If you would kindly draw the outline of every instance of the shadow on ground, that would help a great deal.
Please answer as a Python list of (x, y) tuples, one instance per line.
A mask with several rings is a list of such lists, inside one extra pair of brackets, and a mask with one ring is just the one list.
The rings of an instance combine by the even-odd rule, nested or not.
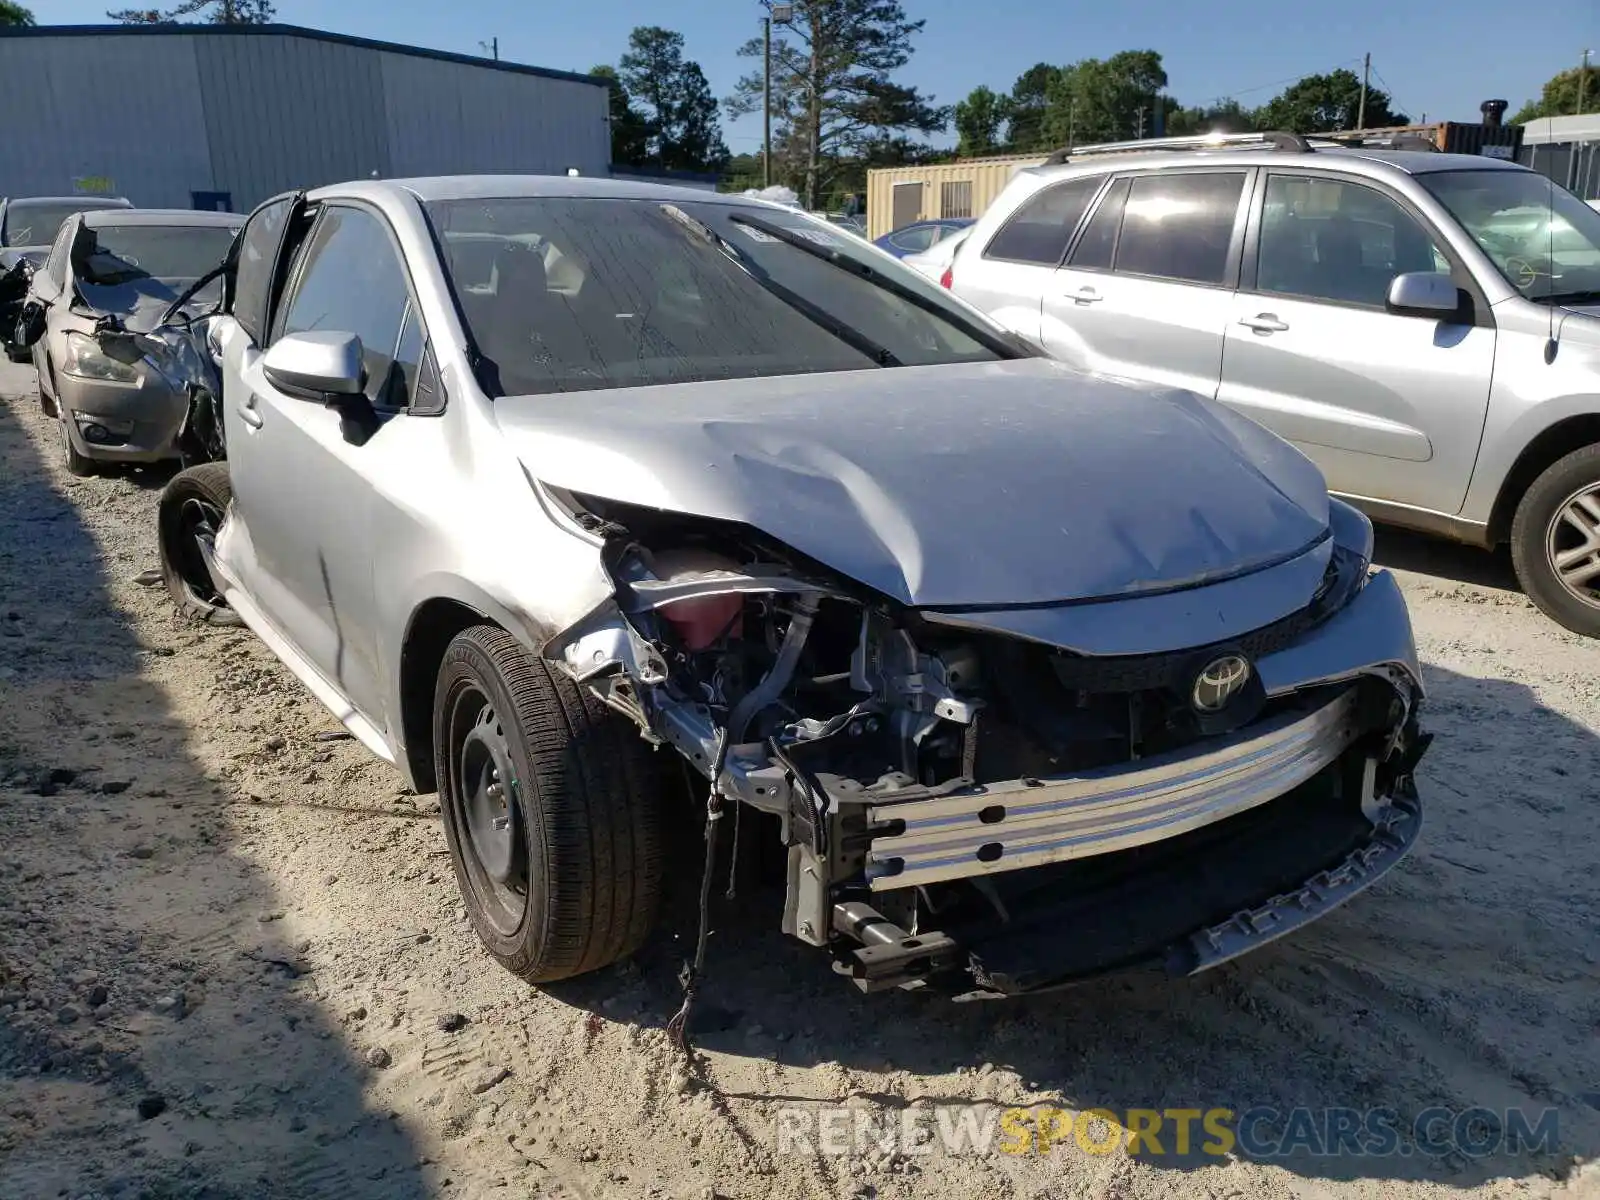
[[(1600, 773), (1600, 738), (1540, 704), (1527, 687), (1429, 668), (1429, 726), (1441, 734), (1420, 773), (1426, 825), (1417, 850), (1398, 871), (1300, 935), (1193, 980), (1125, 976), (1023, 1001), (964, 1004), (900, 993), (863, 997), (830, 973), (827, 959), (778, 933), (781, 891), (771, 884), (728, 903), (718, 878), (708, 976), (701, 993), (696, 1042), (708, 1051), (805, 1067), (838, 1062), (864, 1081), (846, 1093), (891, 1108), (966, 1105), (988, 1096), (996, 1110), (1018, 1101), (1111, 1111), (1225, 1108), (1249, 1116), (1248, 1156), (1310, 1180), (1434, 1180), (1461, 1188), (1499, 1177), (1550, 1182), (1600, 1150), (1600, 1049), (1592, 1033), (1600, 1014), (1600, 954), (1591, 919), (1600, 891), (1583, 849), (1592, 840), (1593, 804), (1582, 783)], [(670, 906), (665, 933), (640, 959), (641, 971), (610, 971), (549, 990), (580, 1007), (634, 1005), (640, 1022), (659, 1025), (677, 1008), (676, 969), (693, 932), (699, 848), (687, 837), (677, 856), (689, 877)], [(1160, 1170), (1184, 1171), (1218, 1161), (1206, 1153), (1179, 1154), (1169, 1119), (1157, 1153), (1141, 1157)], [(1502, 770), (1507, 739), (1542, 748), (1536, 762), (1512, 777)], [(1362, 1122), (1354, 1143), (1373, 1153), (1325, 1154), (1351, 1119)], [(757, 1088), (728, 1098), (779, 1104), (817, 1099)], [(1509, 1153), (1505, 1134), (1512, 1109), (1531, 1137)], [(1191, 1147), (1206, 1140), (1196, 1119)], [(1494, 791), (1469, 781), (1500, 779)]]
[(144, 676), (149, 657), (114, 598), (103, 555), (65, 488), (87, 503), (108, 503), (122, 479), (75, 484), (43, 462), (17, 416), (29, 397), (0, 404), (0, 830), (0, 1198), (26, 1200), (54, 1197), (423, 1197), (417, 1152), (398, 1125), (363, 1104), (364, 1065), (351, 1060), (314, 995), (315, 977), (264, 916), (279, 906), (272, 888), (232, 846), (219, 786), (185, 751), (185, 728), (171, 713), (164, 690)]
[(1501, 546), (1491, 551), (1399, 528), (1379, 526), (1375, 531), (1375, 561), (1380, 566), (1453, 580), (1459, 582), (1512, 591), (1520, 591), (1507, 546)]

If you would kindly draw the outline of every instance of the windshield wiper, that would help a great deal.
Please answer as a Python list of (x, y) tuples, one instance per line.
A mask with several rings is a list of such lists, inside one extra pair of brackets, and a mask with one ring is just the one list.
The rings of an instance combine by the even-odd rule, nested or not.
[(711, 226), (672, 205), (662, 205), (664, 213), (710, 243), (732, 261), (761, 287), (829, 333), (864, 355), (880, 367), (900, 367), (903, 363), (890, 349), (874, 341), (813, 302), (774, 280), (764, 268), (747, 254), (716, 232)]
[(1543, 302), (1558, 305), (1582, 304), (1600, 302), (1600, 289), (1588, 289), (1560, 293), (1556, 293), (1536, 298)]
[(728, 218), (762, 232), (811, 256), (882, 288), (909, 304), (948, 324), (954, 325), (987, 348), (1005, 358), (1034, 357), (1037, 353), (1026, 344), (967, 321), (957, 312), (905, 285), (867, 263), (824, 246), (784, 226), (742, 213)]

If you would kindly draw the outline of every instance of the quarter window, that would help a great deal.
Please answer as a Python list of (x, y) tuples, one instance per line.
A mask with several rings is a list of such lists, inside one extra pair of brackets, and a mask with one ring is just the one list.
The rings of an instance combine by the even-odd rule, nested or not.
[(366, 375), (365, 395), (375, 404), (384, 406), (392, 395), (404, 395), (405, 380), (397, 393), (391, 375), (409, 304), (409, 293), (402, 265), (381, 220), (363, 209), (333, 206), (325, 210), (315, 229), (274, 337), (310, 331), (352, 332), (361, 339)]
[(1275, 174), (1268, 179), (1261, 225), (1257, 287), (1259, 291), (1382, 308), (1394, 276), (1406, 273), (1451, 273), (1450, 263), (1418, 221), (1390, 197), (1371, 187), (1335, 179)]
[(1117, 272), (1218, 286), (1225, 281), (1236, 216), (1246, 177), (1242, 172), (1194, 172), (1135, 176), (1124, 209), (1124, 216), (1116, 251), (1115, 268)]
[(1090, 176), (1071, 180), (1043, 190), (1025, 202), (990, 242), (985, 252), (985, 257), (1054, 267), (1059, 265), (1073, 233), (1103, 181), (1103, 176)]

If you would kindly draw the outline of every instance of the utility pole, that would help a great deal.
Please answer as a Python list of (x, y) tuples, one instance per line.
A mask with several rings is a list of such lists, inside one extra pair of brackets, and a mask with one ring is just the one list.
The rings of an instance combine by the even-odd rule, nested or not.
[(762, 169), (763, 187), (771, 187), (771, 16), (763, 17), (764, 47), (764, 101), (763, 105), (764, 127)]
[(1146, 109), (1141, 106), (1137, 111), (1136, 138), (1142, 140), (1145, 135), (1145, 117)]
[(1358, 111), (1358, 118), (1356, 124), (1357, 130), (1365, 128), (1365, 116), (1371, 65), (1371, 56), (1369, 51), (1365, 56)]
[(1584, 110), (1586, 87), (1591, 51), (1585, 48), (1582, 55), (1578, 80), (1577, 105), (1574, 114), (1582, 114)]

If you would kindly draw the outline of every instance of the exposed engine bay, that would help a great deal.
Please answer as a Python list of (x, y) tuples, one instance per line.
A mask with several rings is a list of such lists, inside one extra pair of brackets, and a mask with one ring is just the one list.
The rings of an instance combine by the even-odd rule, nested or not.
[[(655, 742), (675, 748), (717, 796), (775, 816), (789, 857), (784, 932), (834, 952), (837, 969), (866, 991), (951, 980), (966, 995), (1026, 992), (1162, 958), (1169, 970), (1203, 970), (1312, 919), (1366, 885), (1408, 850), (1419, 820), (1409, 776), (1428, 739), (1416, 727), (1417, 681), (1388, 665), (1269, 694), (1255, 663), (1295, 643), (1349, 603), (1366, 582), (1367, 564), (1335, 552), (1321, 588), (1302, 611), (1230, 643), (1138, 657), (1095, 657), (898, 605), (747, 528), (540, 488), (546, 508), (599, 542), (616, 599), (551, 643), (546, 652)], [(1299, 910), (1281, 911), (1286, 888)]]

